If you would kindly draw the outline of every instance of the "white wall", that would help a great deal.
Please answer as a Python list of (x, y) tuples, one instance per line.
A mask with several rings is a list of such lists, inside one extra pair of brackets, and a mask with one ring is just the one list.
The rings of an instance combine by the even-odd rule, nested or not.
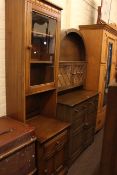
[(61, 27), (62, 29), (71, 28), (77, 28), (78, 30), (78, 25), (85, 24), (89, 24), (96, 23), (97, 21), (97, 11), (98, 7), (101, 3), (101, 0), (58, 0), (49, 0), (50, 2), (54, 2), (54, 3), (59, 5), (63, 8), (62, 15), (62, 20)]
[(110, 11), (110, 18), (109, 23), (117, 23), (117, 0), (112, 0), (112, 3)]
[(5, 90), (5, 0), (0, 0), (0, 116), (2, 116), (6, 114), (6, 105)]
[[(61, 27), (62, 29), (73, 28), (78, 28), (78, 25), (85, 24), (89, 24), (96, 23), (97, 19), (97, 8), (99, 4), (100, 6), (101, 0), (48, 0), (51, 1), (62, 7), (63, 7), (62, 16)], [(5, 0), (0, 0), (0, 116), (5, 115), (6, 111), (6, 107), (5, 90)], [(117, 0), (112, 0), (112, 3), (110, 17), (110, 22), (114, 22), (117, 23), (117, 9), (116, 11), (117, 4)]]

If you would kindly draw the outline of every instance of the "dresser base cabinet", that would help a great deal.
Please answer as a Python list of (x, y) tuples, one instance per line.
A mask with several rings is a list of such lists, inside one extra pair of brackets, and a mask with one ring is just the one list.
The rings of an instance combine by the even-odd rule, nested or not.
[(28, 122), (30, 125), (35, 126), (36, 130), (36, 134), (37, 138), (36, 145), (37, 165), (38, 173), (40, 175), (66, 175), (68, 171), (68, 158), (69, 160), (68, 153), (68, 148), (69, 144), (68, 140), (69, 130), (69, 125), (68, 123), (59, 121), (55, 119), (49, 118), (47, 118), (43, 116), (37, 116), (37, 117), (30, 120)]
[(97, 110), (98, 100), (98, 96), (97, 92), (91, 91), (81, 90), (77, 90), (68, 93), (59, 95), (58, 98), (57, 116), (60, 120), (68, 122), (70, 122), (71, 125), (70, 130), (70, 136), (69, 141), (70, 139), (69, 153), (69, 157), (70, 157), (69, 161), (69, 165), (73, 165), (72, 164), (76, 158), (80, 155), (80, 153), (92, 143), (94, 139), (95, 130), (96, 120)]
[(26, 125), (9, 118), (5, 117), (1, 117), (3, 118), (0, 118), (0, 175), (28, 175), (28, 174), (32, 175), (36, 173), (35, 150), (35, 141), (36, 139), (34, 135), (34, 129)]
[(66, 153), (67, 147), (67, 132), (64, 132), (58, 135), (54, 138), (49, 141), (48, 141), (42, 145), (37, 141), (37, 156), (38, 162), (37, 167), (38, 165), (38, 170), (39, 174), (46, 175), (44, 174), (50, 175), (54, 174), (54, 173), (58, 175), (63, 172), (65, 173), (63, 175), (67, 174), (68, 170), (68, 167), (66, 166), (67, 158), (67, 151)]

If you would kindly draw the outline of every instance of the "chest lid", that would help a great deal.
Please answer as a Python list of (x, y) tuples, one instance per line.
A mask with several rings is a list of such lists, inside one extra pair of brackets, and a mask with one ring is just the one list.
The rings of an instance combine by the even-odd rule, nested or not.
[(34, 128), (22, 123), (14, 120), (10, 118), (6, 117), (1, 117), (0, 120), (0, 159), (2, 158), (3, 154), (7, 154), (9, 152), (14, 149), (14, 150), (21, 147), (21, 145), (23, 145), (34, 142), (35, 141), (35, 137)]

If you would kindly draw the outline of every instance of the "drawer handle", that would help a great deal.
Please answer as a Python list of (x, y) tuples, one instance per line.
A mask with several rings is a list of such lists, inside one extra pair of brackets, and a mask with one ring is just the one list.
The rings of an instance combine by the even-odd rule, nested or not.
[(61, 143), (58, 141), (55, 143), (58, 145)]
[(15, 129), (13, 128), (8, 128), (10, 129), (5, 129), (7, 130), (0, 131), (0, 135), (2, 135), (13, 132)]
[(87, 121), (84, 125), (84, 129), (88, 129), (89, 125), (89, 123)]
[(80, 111), (77, 109), (73, 110), (78, 113)]
[(57, 173), (61, 172), (59, 171), (63, 169), (63, 165), (61, 165), (56, 169), (56, 173)]
[(44, 174), (47, 174), (48, 172), (48, 170), (46, 168), (44, 171)]

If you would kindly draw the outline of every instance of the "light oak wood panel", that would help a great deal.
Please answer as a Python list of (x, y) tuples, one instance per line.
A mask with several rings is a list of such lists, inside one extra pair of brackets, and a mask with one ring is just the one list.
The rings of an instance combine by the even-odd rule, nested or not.
[(104, 106), (103, 102), (104, 100), (104, 96), (105, 84), (107, 80), (106, 74), (107, 75), (108, 62), (109, 58), (111, 55), (111, 50), (109, 53), (109, 44), (112, 44), (112, 56), (111, 65), (110, 78), (110, 82), (111, 84), (114, 80), (116, 63), (117, 63), (117, 31), (109, 25), (105, 24), (95, 24), (93, 25), (84, 25), (80, 26), (80, 31), (82, 34), (83, 35), (86, 47), (87, 59), (88, 64), (87, 65), (87, 70), (86, 85), (86, 89), (93, 90), (98, 90), (99, 94), (98, 112), (97, 119), (97, 123), (96, 130), (98, 130), (104, 125), (105, 117), (105, 112), (106, 106)]
[(7, 115), (11, 116), (16, 119), (23, 121), (25, 120), (25, 70), (25, 65), (24, 50), (25, 46), (24, 45), (25, 39), (24, 30), (25, 18), (24, 1), (22, 0), (6, 0), (6, 26), (6, 102), (7, 100), (6, 105)]
[(98, 90), (99, 73), (100, 71), (99, 64), (100, 66), (101, 53), (102, 45), (99, 43), (102, 43), (102, 37), (103, 31), (101, 30), (97, 31), (96, 29), (94, 30), (81, 30), (81, 32), (83, 36), (86, 47), (87, 59), (87, 66), (86, 83), (86, 89), (91, 90)]

